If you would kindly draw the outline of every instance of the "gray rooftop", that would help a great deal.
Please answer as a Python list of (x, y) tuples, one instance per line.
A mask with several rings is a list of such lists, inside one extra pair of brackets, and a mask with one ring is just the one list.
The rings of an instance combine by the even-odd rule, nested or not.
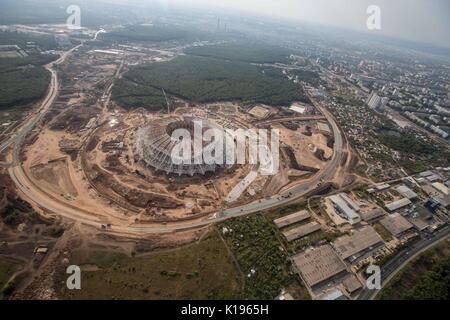
[(398, 214), (393, 214), (386, 217), (379, 222), (389, 231), (389, 232), (395, 236), (399, 236), (402, 233), (414, 227), (413, 226), (406, 218), (405, 218), (399, 214), (397, 213)]
[(283, 232), (283, 234), (289, 242), (300, 238), (310, 234), (317, 231), (321, 229), (320, 225), (316, 222), (311, 222), (293, 229)]
[(309, 212), (307, 210), (303, 210), (280, 218), (274, 220), (275, 225), (279, 228), (282, 228), (293, 224), (299, 222), (303, 221), (307, 219), (311, 216)]
[(338, 238), (333, 244), (336, 250), (342, 259), (346, 259), (356, 255), (361, 252), (370, 249), (372, 249), (382, 243), (383, 241), (379, 234), (371, 227), (369, 226), (364, 228), (354, 231), (352, 235), (348, 235)]
[(345, 271), (347, 267), (330, 245), (324, 245), (316, 248), (309, 249), (293, 257), (292, 258), (300, 273), (302, 278), (310, 288)]

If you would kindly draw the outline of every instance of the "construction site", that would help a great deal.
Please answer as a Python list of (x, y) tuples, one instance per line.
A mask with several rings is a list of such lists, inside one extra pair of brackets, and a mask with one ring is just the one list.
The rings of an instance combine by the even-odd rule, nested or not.
[[(334, 138), (325, 116), (312, 105), (303, 106), (300, 113), (296, 102), (290, 109), (260, 105), (245, 106), (234, 102), (222, 102), (203, 104), (194, 103), (164, 94), (167, 102), (167, 110), (149, 111), (143, 108), (125, 108), (111, 98), (111, 90), (116, 79), (137, 63), (170, 59), (177, 54), (177, 47), (170, 56), (166, 50), (153, 50), (150, 54), (132, 47), (124, 47), (98, 50), (87, 45), (75, 49), (65, 62), (58, 66), (60, 86), (59, 92), (40, 125), (27, 136), (21, 151), (23, 174), (48, 200), (59, 205), (81, 209), (104, 228), (116, 221), (120, 225), (150, 223), (165, 223), (208, 218), (221, 211), (251, 203), (277, 194), (313, 177), (327, 166), (333, 156)], [(205, 130), (279, 129), (280, 149), (280, 169), (276, 175), (270, 176), (253, 173), (257, 168), (254, 164), (221, 165), (197, 163), (199, 155), (193, 154), (192, 165), (175, 165), (171, 156), (174, 144), (170, 134), (177, 129), (192, 130), (194, 121), (201, 121)]]
[[(346, 174), (335, 180), (335, 169), (344, 171), (351, 157), (341, 158), (347, 152), (338, 131), (326, 113), (318, 105), (294, 102), (291, 107), (260, 104), (245, 104), (238, 101), (199, 103), (172, 96), (161, 90), (168, 108), (157, 110), (141, 107), (132, 108), (120, 104), (112, 96), (112, 87), (125, 73), (138, 64), (152, 62), (168, 61), (178, 55), (181, 49), (176, 47), (152, 49), (127, 46), (106, 48), (88, 44), (75, 47), (59, 60), (47, 96), (40, 104), (40, 108), (26, 116), (23, 134), (13, 136), (15, 144), (5, 148), (1, 160), (5, 164), (0, 173), (8, 177), (7, 186), (30, 205), (20, 216), (25, 217), (28, 211), (35, 212), (45, 225), (40, 246), (35, 247), (30, 241), (26, 259), (32, 264), (38, 256), (46, 263), (30, 268), (30, 272), (65, 266), (59, 261), (72, 259), (75, 251), (65, 249), (72, 244), (86, 250), (91, 244), (106, 251), (124, 251), (129, 255), (159, 248), (176, 248), (208, 237), (217, 223), (288, 204), (329, 186), (332, 181), (342, 182)], [(241, 130), (277, 130), (279, 137), (279, 168), (273, 175), (261, 174), (260, 165), (253, 163), (204, 163), (204, 153), (192, 153), (187, 164), (175, 163), (173, 155), (175, 143), (172, 133), (181, 129), (194, 134), (196, 122), (202, 124), (202, 135), (210, 129), (225, 133)], [(284, 232), (287, 241), (295, 241), (314, 233), (322, 233), (324, 226), (315, 217), (306, 225)], [(59, 295), (54, 292), (38, 292), (30, 289), (41, 284), (27, 276), (27, 280), (18, 291), (26, 297), (50, 298)], [(20, 236), (35, 224), (23, 218)], [(250, 140), (245, 140), (246, 159), (250, 158)], [(15, 237), (9, 235), (3, 239), (12, 247)], [(47, 235), (65, 233), (59, 241)], [(228, 149), (224, 147), (222, 157), (227, 158)], [(201, 150), (207, 145), (204, 140)], [(50, 253), (52, 258), (44, 259)]]

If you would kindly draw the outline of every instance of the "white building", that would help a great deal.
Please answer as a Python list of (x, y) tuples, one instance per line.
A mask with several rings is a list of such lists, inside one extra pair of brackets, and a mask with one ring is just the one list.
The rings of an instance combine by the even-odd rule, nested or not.
[(406, 198), (402, 198), (402, 199), (386, 204), (386, 208), (391, 212), (395, 211), (399, 209), (407, 206), (412, 204), (410, 200)]
[(345, 194), (341, 192), (341, 194), (330, 196), (329, 198), (338, 214), (352, 225), (359, 223), (361, 219), (359, 215), (356, 211), (359, 211), (359, 206)]
[(401, 185), (396, 188), (396, 191), (405, 198), (409, 199), (410, 200), (417, 198), (418, 196), (416, 193), (406, 186), (405, 185)]

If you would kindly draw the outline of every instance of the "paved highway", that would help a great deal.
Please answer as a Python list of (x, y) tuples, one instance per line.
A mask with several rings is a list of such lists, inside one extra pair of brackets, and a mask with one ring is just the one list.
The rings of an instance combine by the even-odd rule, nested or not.
[[(450, 235), (450, 227), (448, 226), (438, 231), (430, 238), (426, 238), (422, 239), (410, 246), (397, 253), (394, 258), (393, 258), (381, 268), (382, 283), (382, 287), (388, 284), (391, 279), (404, 267), (416, 257), (424, 251), (428, 249), (437, 243), (449, 237)], [(371, 290), (366, 288), (359, 294), (358, 300), (369, 300), (374, 299), (380, 290)]]

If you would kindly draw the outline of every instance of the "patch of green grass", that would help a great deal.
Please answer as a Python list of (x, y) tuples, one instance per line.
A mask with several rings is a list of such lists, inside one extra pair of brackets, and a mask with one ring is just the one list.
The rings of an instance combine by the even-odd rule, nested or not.
[(5, 224), (9, 226), (15, 226), (19, 224), (20, 222), (20, 217), (13, 206), (9, 205), (2, 211), (4, 212), (1, 212), (0, 217)]
[(0, 260), (0, 290), (4, 287), (10, 278), (18, 269), (18, 265), (7, 260), (1, 259)]
[(82, 266), (97, 266), (98, 270), (82, 271), (81, 290), (70, 291), (62, 287), (60, 293), (61, 298), (72, 299), (231, 299), (239, 297), (242, 284), (238, 273), (217, 233), (213, 233), (198, 243), (172, 250), (156, 252), (143, 256), (130, 257), (124, 254), (102, 251), (74, 250), (70, 263)]
[(300, 239), (293, 241), (288, 245), (290, 252), (295, 253), (300, 251), (308, 247), (316, 244), (321, 241), (332, 242), (338, 238), (339, 237), (344, 235), (344, 233), (340, 233), (338, 232), (334, 233), (326, 232), (320, 230)]
[(379, 223), (377, 223), (373, 225), (373, 226), (376, 232), (381, 236), (384, 241), (388, 242), (392, 240), (393, 238), (392, 234), (382, 225)]
[(26, 216), (29, 222), (33, 224), (37, 223), (40, 219), (39, 215), (34, 211), (30, 212), (26, 215)]
[(357, 174), (364, 177), (365, 175), (366, 177), (366, 172), (368, 168), (366, 164), (359, 164), (354, 170), (356, 174)]
[(15, 290), (16, 289), (16, 285), (14, 281), (9, 281), (2, 290), (2, 294), (5, 296), (10, 296)]
[(52, 226), (44, 231), (44, 235), (47, 235), (54, 238), (60, 238), (64, 233), (64, 228), (59, 226)]

